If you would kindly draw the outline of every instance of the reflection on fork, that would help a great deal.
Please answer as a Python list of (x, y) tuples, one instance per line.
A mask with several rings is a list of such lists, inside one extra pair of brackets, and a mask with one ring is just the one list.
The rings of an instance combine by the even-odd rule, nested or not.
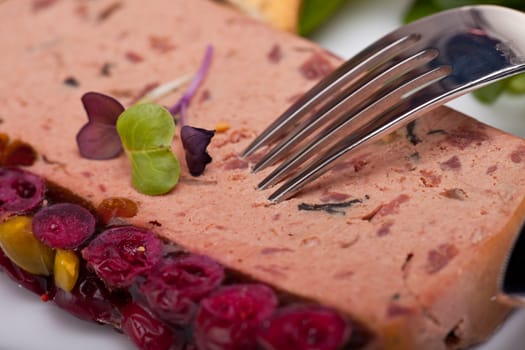
[(284, 184), (268, 197), (272, 201), (277, 202), (295, 195), (304, 186), (331, 169), (343, 155), (375, 140), (407, 124), (423, 114), (461, 95), (500, 79), (525, 71), (525, 37), (523, 33), (525, 14), (517, 11), (497, 6), (481, 5), (464, 7), (442, 12), (402, 27), (380, 39), (343, 64), (304, 95), (279, 117), (248, 146), (241, 155), (246, 157), (265, 146), (273, 146), (254, 167), (254, 173), (273, 164), (280, 163), (259, 185), (259, 189), (265, 189), (285, 180)]

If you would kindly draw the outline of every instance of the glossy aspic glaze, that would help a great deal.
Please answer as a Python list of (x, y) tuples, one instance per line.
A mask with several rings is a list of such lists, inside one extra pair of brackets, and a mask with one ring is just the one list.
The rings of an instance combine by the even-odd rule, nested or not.
[[(375, 335), (367, 348), (406, 349), (462, 349), (483, 340), (500, 324), (510, 310), (493, 299), (497, 292), (497, 276), (517, 226), (517, 219), (525, 213), (524, 141), (489, 127), (449, 109), (441, 108), (356, 155), (292, 200), (269, 206), (266, 193), (253, 190), (265, 174), (253, 176), (248, 166), (257, 159), (240, 160), (237, 156), (251, 140), (292, 101), (341, 62), (311, 43), (271, 29), (206, 0), (158, 0), (145, 7), (140, 0), (117, 3), (105, 0), (97, 2), (55, 1), (40, 3), (7, 1), (0, 4), (0, 33), (16, 32), (19, 35), (0, 38), (5, 51), (0, 97), (3, 108), (1, 130), (16, 139), (31, 143), (39, 155), (35, 163), (25, 169), (74, 192), (96, 206), (107, 198), (126, 198), (137, 204), (136, 216), (126, 219), (129, 224), (151, 230), (197, 255), (203, 255), (258, 282), (338, 311), (362, 324)], [(81, 158), (74, 137), (87, 120), (80, 99), (86, 91), (97, 91), (116, 97), (127, 108), (146, 88), (196, 71), (207, 44), (215, 46), (214, 60), (204, 83), (188, 110), (192, 125), (213, 129), (217, 124), (226, 122), (230, 129), (215, 136), (208, 149), (213, 159), (202, 176), (194, 178), (183, 167), (180, 182), (171, 193), (158, 197), (142, 196), (131, 187), (129, 161), (123, 156), (103, 162)], [(178, 91), (158, 103), (171, 106), (179, 97)], [(176, 137), (171, 149), (182, 159), (180, 140)], [(137, 25), (137, 18), (148, 20), (148, 26)]]

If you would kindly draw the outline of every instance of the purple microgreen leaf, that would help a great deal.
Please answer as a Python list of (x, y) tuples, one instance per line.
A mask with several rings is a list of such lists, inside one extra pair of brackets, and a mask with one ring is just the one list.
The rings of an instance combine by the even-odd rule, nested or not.
[(124, 107), (115, 99), (109, 96), (100, 93), (92, 92), (88, 92), (82, 96), (82, 102), (88, 117), (88, 121), (77, 134), (77, 144), (81, 155), (85, 158), (99, 160), (114, 158), (122, 152), (122, 145), (116, 129), (116, 122), (120, 114), (124, 111)]
[(122, 104), (113, 97), (96, 92), (87, 92), (82, 96), (81, 100), (88, 116), (89, 121), (108, 125), (115, 126), (119, 115), (125, 110)]
[(77, 142), (80, 154), (85, 158), (96, 160), (102, 160), (114, 158), (122, 152), (122, 146), (119, 138), (115, 138), (116, 128), (110, 126), (97, 123), (88, 123), (81, 129), (77, 135)]
[(207, 153), (206, 149), (215, 133), (215, 131), (184, 125), (181, 130), (181, 138), (185, 153), (185, 159), (191, 175), (198, 176), (204, 172), (206, 165), (212, 161), (211, 156)]
[(192, 99), (205, 77), (211, 64), (213, 53), (213, 46), (208, 45), (205, 52), (202, 64), (185, 92), (176, 104), (169, 109), (170, 113), (174, 116), (180, 113), (181, 136), (182, 142), (185, 152), (186, 163), (190, 172), (193, 176), (198, 176), (202, 174), (207, 164), (213, 161), (206, 149), (215, 133), (214, 131), (188, 126), (186, 123), (187, 110)]
[(206, 49), (203, 61), (197, 73), (194, 77), (190, 85), (178, 102), (169, 109), (172, 115), (181, 114), (181, 125), (185, 125), (186, 114), (186, 110), (189, 105), (192, 98), (195, 94), (198, 88), (206, 76), (208, 70), (211, 64), (213, 53), (213, 46), (208, 45)]

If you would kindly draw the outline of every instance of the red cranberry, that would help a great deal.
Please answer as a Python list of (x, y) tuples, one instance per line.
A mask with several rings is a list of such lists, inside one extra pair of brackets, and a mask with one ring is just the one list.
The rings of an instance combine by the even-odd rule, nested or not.
[(122, 331), (142, 350), (168, 350), (183, 349), (184, 344), (176, 344), (181, 341), (176, 339), (174, 334), (168, 325), (139, 305), (135, 303), (130, 303), (122, 308)]
[(318, 306), (296, 306), (294, 307), (288, 307), (278, 311), (265, 324), (259, 335), (259, 341), (265, 350), (287, 350), (291, 349), (302, 350), (336, 350), (341, 348), (347, 340), (350, 334), (350, 329), (348, 324), (339, 314), (330, 309)]
[(48, 276), (34, 275), (22, 269), (12, 262), (4, 253), (0, 248), (0, 270), (3, 270), (10, 278), (23, 287), (33, 292), (38, 295), (44, 295), (52, 296), (54, 293), (54, 287), (52, 281)]
[(203, 299), (196, 316), (194, 331), (195, 339), (197, 346), (200, 350), (227, 350), (256, 349), (256, 332), (260, 325), (271, 316), (277, 305), (277, 299), (272, 289), (264, 285), (258, 284), (246, 284), (223, 287), (208, 297)]
[(0, 168), (0, 214), (5, 212), (19, 214), (28, 212), (34, 209), (40, 205), (44, 197), (45, 182), (43, 178), (33, 174), (17, 168)]
[(153, 266), (161, 260), (163, 252), (163, 247), (162, 242), (158, 239), (154, 233), (148, 230), (131, 226), (113, 227), (103, 232), (90, 242), (88, 246), (82, 250), (82, 254), (89, 267), (95, 271), (99, 277), (103, 279), (110, 287), (123, 288), (129, 287), (139, 275), (149, 272)]
[(32, 226), (33, 234), (41, 241), (52, 248), (75, 249), (84, 242), (94, 233), (96, 221), (94, 216), (86, 209), (78, 205), (69, 203), (61, 203), (42, 208), (36, 213), (32, 221)]
[(162, 318), (170, 322), (181, 325), (188, 324), (196, 309), (199, 301), (206, 296), (220, 285), (224, 277), (224, 270), (222, 266), (213, 260), (207, 257), (198, 255), (189, 255), (177, 257), (171, 256), (162, 260), (160, 264), (151, 271), (144, 282), (140, 287), (141, 292), (145, 296), (150, 308)]
[(83, 271), (74, 289), (70, 292), (65, 291), (60, 288), (57, 289), (54, 301), (57, 305), (77, 317), (84, 320), (105, 324), (119, 324), (120, 320), (120, 315), (117, 308), (130, 300), (129, 294), (121, 291), (117, 292), (113, 292), (108, 289), (100, 278), (91, 272), (87, 271)]

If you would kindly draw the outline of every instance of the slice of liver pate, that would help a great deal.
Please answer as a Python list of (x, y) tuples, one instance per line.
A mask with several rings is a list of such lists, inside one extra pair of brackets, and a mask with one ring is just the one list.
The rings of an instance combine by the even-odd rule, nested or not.
[[(268, 193), (253, 189), (265, 174), (251, 175), (248, 163), (236, 157), (249, 141), (304, 91), (339, 63), (338, 59), (305, 40), (273, 30), (207, 0), (99, 1), (0, 1), (0, 42), (2, 49), (0, 92), (0, 131), (33, 144), (41, 156), (32, 170), (96, 203), (107, 197), (122, 196), (138, 201), (141, 210), (131, 222), (148, 226), (191, 250), (210, 255), (226, 265), (289, 292), (332, 306), (364, 323), (377, 335), (369, 349), (459, 349), (484, 340), (510, 311), (495, 300), (498, 272), (524, 210), (525, 180), (525, 142), (444, 107), (419, 120), (409, 132), (405, 129), (355, 155), (295, 198), (273, 206), (266, 201)], [(94, 161), (80, 158), (74, 135), (87, 120), (79, 98), (88, 90), (110, 94), (128, 106), (146, 87), (196, 72), (207, 44), (215, 46), (215, 55), (209, 74), (189, 110), (189, 124), (210, 129), (221, 121), (230, 124), (228, 132), (217, 134), (208, 149), (214, 159), (202, 177), (192, 178), (184, 168), (181, 182), (172, 193), (158, 198), (139, 195), (130, 185), (130, 166), (125, 156), (109, 161)], [(172, 105), (180, 95), (179, 91), (159, 102)], [(173, 144), (174, 151), (183, 159), (179, 138)], [(360, 202), (340, 207), (326, 204), (352, 202), (357, 198)]]

